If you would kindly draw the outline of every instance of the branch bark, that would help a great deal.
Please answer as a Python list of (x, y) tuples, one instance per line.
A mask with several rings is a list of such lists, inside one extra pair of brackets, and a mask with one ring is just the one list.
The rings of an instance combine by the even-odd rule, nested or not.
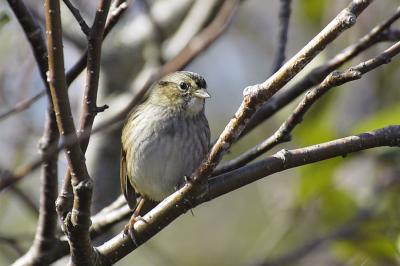
[(393, 38), (400, 36), (396, 34), (390, 34), (397, 31), (391, 31), (390, 28), (393, 23), (399, 19), (400, 15), (400, 8), (398, 8), (394, 14), (386, 20), (372, 29), (371, 31), (361, 38), (354, 44), (348, 47), (326, 63), (310, 71), (306, 76), (289, 88), (273, 97), (257, 111), (241, 134), (240, 137), (244, 136), (261, 123), (269, 118), (279, 110), (295, 99), (304, 92), (314, 86), (318, 85), (327, 75), (369, 48), (378, 43), (384, 41), (393, 41)]
[[(9, 186), (17, 182), (30, 173), (39, 167), (43, 162), (45, 158), (40, 158), (42, 159), (37, 159), (26, 165), (19, 168), (13, 173), (10, 171), (6, 171), (1, 175), (0, 184), (0, 191)], [(87, 58), (87, 50), (81, 57), (74, 65), (66, 74), (66, 78), (67, 86), (71, 84), (83, 70), (86, 66)], [(106, 36), (120, 19), (128, 7), (126, 3), (122, 3), (116, 7), (112, 13), (106, 26), (104, 36)], [(52, 145), (49, 150), (49, 156), (59, 153), (66, 146), (59, 147), (56, 145)], [(45, 95), (45, 89), (30, 99), (23, 101), (29, 103), (25, 106), (30, 106), (34, 101), (39, 99), (41, 95)], [(9, 115), (16, 113), (15, 107), (14, 109), (6, 112), (6, 117), (9, 117)], [(19, 112), (26, 109), (22, 108), (24, 109), (17, 108)], [(74, 143), (72, 141), (68, 144)]]
[(81, 15), (79, 10), (76, 8), (74, 6), (69, 0), (63, 0), (64, 3), (68, 8), (80, 26), (83, 33), (87, 36), (89, 36), (90, 32), (90, 29), (88, 25)]
[[(79, 135), (88, 135), (89, 137), (84, 139), (80, 143), (80, 148), (83, 153), (85, 153), (87, 148), (92, 127), (95, 117), (100, 110), (100, 109), (97, 105), (97, 96), (100, 70), (101, 50), (102, 42), (104, 34), (106, 21), (111, 2), (110, 0), (100, 1), (99, 7), (97, 9), (96, 15), (88, 37), (88, 43), (86, 80), (85, 91), (82, 106), (82, 113), (80, 118)], [(57, 210), (62, 220), (64, 219), (66, 214), (70, 211), (72, 202), (71, 171), (70, 167), (65, 174), (62, 190), (56, 202)]]
[(286, 51), (287, 41), (291, 11), (291, 1), (293, 0), (280, 0), (279, 23), (279, 34), (277, 40), (277, 50), (275, 54), (274, 62), (272, 66), (272, 74), (279, 70), (279, 69), (283, 64), (285, 60), (286, 56), (285, 55)]
[(32, 49), (40, 75), (45, 86), (49, 100), (48, 107), (46, 114), (44, 133), (40, 142), (39, 148), (42, 155), (43, 162), (41, 178), (39, 218), (33, 243), (28, 252), (17, 261), (16, 264), (46, 264), (48, 255), (54, 252), (53, 244), (56, 238), (56, 228), (57, 222), (55, 208), (54, 204), (58, 189), (57, 178), (57, 163), (58, 159), (57, 155), (48, 155), (49, 146), (58, 144), (59, 135), (51, 98), (49, 85), (46, 79), (46, 73), (48, 69), (46, 44), (43, 38), (42, 31), (22, 1), (14, 0), (9, 0), (8, 2), (23, 29), (25, 34)]
[(316, 87), (308, 92), (292, 113), (274, 134), (259, 144), (233, 159), (218, 166), (213, 173), (213, 175), (218, 175), (227, 172), (245, 165), (259, 156), (280, 144), (291, 139), (291, 133), (297, 125), (301, 123), (306, 112), (310, 109), (313, 104), (332, 88), (342, 85), (345, 83), (355, 80), (360, 79), (362, 75), (384, 64), (389, 63), (392, 58), (400, 53), (400, 42), (398, 42), (393, 45), (377, 56), (348, 69), (343, 72), (333, 72), (328, 76)]
[[(0, 115), (0, 121), (9, 117), (14, 114), (24, 111), (43, 96), (47, 93), (43, 90), (29, 98), (22, 101), (16, 104), (16, 106), (7, 111)], [(114, 27), (119, 20), (125, 12), (128, 7), (128, 5), (124, 2), (117, 4), (111, 13), (105, 28), (104, 33), (104, 39)], [(86, 50), (81, 56), (77, 62), (67, 71), (66, 76), (66, 81), (68, 86), (76, 79), (86, 66), (87, 60), (87, 55), (88, 51)], [(47, 65), (47, 58), (45, 58), (46, 63)], [(12, 0), (15, 1), (19, 0)]]
[(273, 76), (263, 83), (246, 88), (244, 92), (244, 99), (239, 109), (232, 120), (228, 124), (213, 147), (205, 160), (183, 187), (163, 201), (155, 208), (143, 217), (143, 220), (136, 222), (133, 229), (137, 240), (135, 244), (128, 240), (123, 240), (121, 234), (117, 236), (99, 248), (99, 252), (108, 263), (114, 263), (131, 251), (153, 236), (179, 216), (191, 208), (185, 201), (192, 196), (193, 187), (203, 180), (207, 178), (221, 159), (223, 155), (230, 146), (238, 137), (253, 114), (262, 104), (270, 98), (308, 64), (313, 58), (346, 29), (354, 25), (357, 17), (372, 1), (352, 1), (350, 5), (346, 8), (323, 30), (277, 72)]
[[(135, 229), (137, 240), (136, 245), (127, 237), (122, 232), (109, 241), (98, 247), (98, 252), (102, 255), (102, 259), (107, 263), (114, 263), (136, 248), (142, 243), (150, 238), (182, 213), (204, 202), (209, 201), (272, 174), (296, 167), (340, 156), (345, 156), (351, 153), (367, 149), (384, 146), (400, 146), (400, 125), (390, 126), (369, 132), (307, 147), (294, 150), (283, 150), (265, 159), (248, 165), (231, 172), (215, 177), (209, 180), (209, 189), (206, 195), (188, 203), (186, 202), (180, 203), (172, 211), (165, 213), (168, 202), (174, 198), (175, 193), (169, 197), (143, 217), (143, 221), (139, 221), (135, 223)], [(160, 221), (157, 217), (159, 213), (168, 214), (167, 218)]]
[[(90, 210), (92, 187), (92, 181), (87, 171), (85, 163), (85, 159), (78, 142), (77, 142), (66, 147), (65, 151), (69, 166), (71, 170), (72, 182), (74, 193), (74, 205), (69, 217), (65, 219), (64, 224), (69, 242), (71, 254), (71, 263), (75, 265), (91, 265), (95, 259), (88, 232), (90, 225)], [(61, 136), (64, 137), (68, 135), (77, 140), (77, 137), (71, 111), (68, 95), (64, 67), (60, 5), (59, 0), (45, 0), (45, 6), (46, 28), (48, 52), (48, 64), (49, 66), (48, 77), (54, 110), (56, 115), (58, 128)]]

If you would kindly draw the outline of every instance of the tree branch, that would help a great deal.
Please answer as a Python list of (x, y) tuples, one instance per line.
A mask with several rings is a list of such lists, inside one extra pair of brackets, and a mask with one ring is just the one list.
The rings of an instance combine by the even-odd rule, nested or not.
[(235, 116), (228, 124), (211, 150), (206, 159), (191, 177), (189, 182), (176, 192), (164, 200), (155, 208), (145, 215), (142, 220), (135, 223), (132, 229), (136, 238), (136, 243), (132, 243), (129, 239), (124, 240), (121, 234), (109, 241), (99, 248), (99, 252), (107, 263), (114, 263), (149, 239), (186, 211), (191, 208), (190, 204), (185, 203), (186, 199), (192, 197), (193, 187), (203, 180), (207, 178), (214, 168), (219, 162), (226, 151), (239, 135), (244, 128), (248, 121), (261, 104), (267, 100), (299, 72), (321, 51), (342, 32), (356, 23), (356, 17), (369, 5), (371, 1), (352, 1), (352, 3), (345, 9), (323, 30), (277, 72), (264, 83), (246, 88), (243, 102)]
[(46, 79), (46, 73), (48, 69), (46, 44), (43, 38), (42, 32), (39, 26), (35, 21), (22, 1), (10, 1), (8, 2), (22, 27), (32, 49), (39, 71), (41, 77), (46, 89), (49, 101), (45, 122), (45, 129), (39, 147), (44, 162), (41, 177), (41, 186), (39, 218), (34, 241), (28, 252), (17, 261), (22, 264), (46, 264), (48, 255), (54, 251), (53, 246), (56, 237), (55, 235), (57, 222), (54, 203), (58, 188), (57, 181), (57, 163), (58, 159), (57, 155), (48, 155), (48, 148), (52, 145), (57, 145), (59, 137), (55, 116), (52, 105), (49, 85)]
[(289, 23), (291, 12), (291, 1), (293, 0), (280, 0), (279, 23), (279, 36), (277, 39), (277, 52), (275, 53), (275, 57), (274, 62), (272, 66), (272, 74), (276, 72), (282, 66), (284, 62), (286, 57), (285, 55), (287, 43), (287, 39), (289, 27)]
[[(9, 117), (14, 114), (24, 111), (43, 96), (47, 93), (43, 90), (29, 98), (24, 100), (16, 104), (14, 107), (0, 115), (0, 121)], [(120, 19), (125, 12), (128, 6), (124, 1), (114, 7), (109, 18), (104, 31), (104, 39), (108, 34), (112, 29), (113, 29), (115, 25)], [(86, 66), (87, 60), (87, 49), (79, 59), (71, 68), (66, 74), (66, 81), (68, 86), (76, 79)], [(47, 60), (45, 57), (46, 63), (47, 65)]]
[(394, 125), (369, 132), (307, 147), (294, 150), (282, 150), (273, 155), (262, 160), (248, 165), (233, 171), (215, 177), (210, 180), (209, 199), (215, 198), (253, 182), (259, 179), (281, 171), (300, 166), (320, 161), (339, 156), (346, 156), (347, 154), (367, 149), (383, 146), (400, 146), (400, 126)]
[[(92, 27), (88, 36), (88, 49), (86, 79), (85, 89), (82, 106), (82, 113), (80, 119), (79, 136), (83, 134), (90, 136), (92, 127), (95, 117), (99, 111), (99, 107), (97, 107), (97, 96), (100, 70), (101, 48), (107, 16), (110, 8), (111, 2), (110, 0), (102, 0), (99, 5)], [(71, 169), (68, 168), (65, 176), (62, 189), (56, 203), (57, 211), (62, 220), (65, 218), (66, 214), (70, 211), (72, 202)], [(85, 153), (89, 142), (89, 137), (84, 139), (80, 143), (80, 148), (84, 154)]]
[[(91, 265), (94, 260), (94, 255), (89, 236), (88, 231), (90, 224), (90, 210), (92, 186), (92, 181), (87, 171), (85, 163), (85, 159), (78, 142), (68, 146), (65, 150), (72, 177), (72, 184), (75, 196), (73, 210), (69, 219), (65, 219), (64, 225), (67, 233), (71, 251), (71, 263), (76, 265), (78, 264)], [(48, 77), (54, 110), (56, 114), (58, 128), (61, 136), (64, 137), (68, 135), (77, 140), (75, 126), (73, 120), (68, 96), (66, 80), (64, 70), (64, 65), (60, 4), (58, 0), (45, 0), (45, 6), (46, 28), (48, 48), (48, 59), (49, 71)]]
[(400, 53), (400, 42), (398, 42), (393, 45), (377, 56), (348, 69), (342, 73), (338, 72), (333, 72), (328, 76), (315, 88), (308, 92), (292, 113), (274, 134), (259, 144), (233, 159), (218, 166), (213, 173), (213, 175), (218, 175), (227, 172), (245, 165), (259, 156), (280, 144), (291, 139), (291, 133), (297, 125), (301, 123), (306, 112), (310, 109), (313, 104), (332, 88), (336, 87), (348, 82), (359, 79), (366, 73), (384, 64), (389, 63), (392, 58)]
[(73, 4), (68, 0), (63, 0), (64, 3), (68, 8), (80, 26), (83, 33), (87, 36), (91, 35), (90, 34), (90, 29), (88, 25), (81, 15), (79, 10), (73, 6)]
[(97, 248), (99, 252), (107, 263), (114, 263), (136, 248), (142, 243), (148, 239), (167, 225), (184, 211), (192, 208), (204, 202), (209, 201), (253, 182), (264, 177), (292, 168), (340, 156), (345, 156), (351, 153), (367, 149), (384, 146), (400, 146), (400, 126), (389, 126), (374, 131), (344, 138), (299, 149), (293, 150), (283, 150), (263, 160), (253, 163), (231, 172), (220, 175), (209, 180), (209, 189), (206, 195), (197, 199), (189, 204), (184, 202), (179, 204), (173, 211), (169, 212), (166, 220), (159, 220), (155, 217), (160, 213), (164, 213), (168, 202), (174, 198), (175, 194), (172, 195), (165, 200), (143, 217), (143, 221), (139, 221), (135, 223), (135, 234), (137, 243), (135, 244), (127, 237), (122, 232), (109, 241)]
[[(1, 172), (0, 177), (0, 191), (9, 186), (17, 182), (30, 173), (39, 167), (43, 162), (46, 158), (41, 158), (35, 160), (28, 164), (19, 168), (13, 173), (7, 170)], [(75, 78), (81, 73), (86, 66), (87, 58), (87, 50), (68, 72), (67, 71), (66, 77), (67, 85), (70, 85)], [(108, 22), (105, 29), (104, 36), (106, 36), (122, 16), (128, 7), (126, 3), (122, 3), (116, 7), (112, 12)], [(65, 148), (65, 145), (60, 147), (53, 145), (49, 150), (49, 155), (57, 154)], [(36, 97), (38, 99), (40, 98), (39, 94), (45, 95), (45, 90), (44, 90), (29, 100), (30, 104), (33, 103), (32, 99)], [(75, 143), (74, 140), (66, 143), (71, 144)]]
[(244, 136), (261, 123), (269, 118), (274, 114), (296, 98), (301, 94), (310, 88), (319, 84), (327, 75), (372, 46), (382, 41), (393, 41), (392, 37), (400, 37), (395, 34), (386, 34), (386, 32), (393, 32), (388, 30), (393, 23), (399, 19), (400, 15), (400, 8), (398, 8), (394, 14), (386, 20), (372, 29), (370, 32), (361, 38), (354, 44), (348, 47), (326, 63), (320, 66), (315, 68), (299, 81), (284, 91), (271, 98), (270, 101), (263, 105), (256, 113), (245, 128), (240, 137)]

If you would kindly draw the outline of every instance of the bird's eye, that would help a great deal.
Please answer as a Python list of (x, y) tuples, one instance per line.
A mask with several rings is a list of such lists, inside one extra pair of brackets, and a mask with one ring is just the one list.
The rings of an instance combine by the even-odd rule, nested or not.
[(190, 87), (190, 85), (188, 83), (182, 82), (179, 84), (179, 88), (183, 91), (188, 91)]

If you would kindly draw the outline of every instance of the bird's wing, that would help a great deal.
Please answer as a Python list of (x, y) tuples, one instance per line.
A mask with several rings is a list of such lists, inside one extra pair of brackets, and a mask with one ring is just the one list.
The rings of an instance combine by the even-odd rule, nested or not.
[(137, 196), (138, 196), (135, 190), (132, 186), (128, 178), (127, 173), (126, 157), (125, 152), (122, 148), (121, 150), (120, 171), (120, 181), (122, 193), (123, 193), (127, 201), (130, 208), (130, 209), (134, 210), (136, 207)]

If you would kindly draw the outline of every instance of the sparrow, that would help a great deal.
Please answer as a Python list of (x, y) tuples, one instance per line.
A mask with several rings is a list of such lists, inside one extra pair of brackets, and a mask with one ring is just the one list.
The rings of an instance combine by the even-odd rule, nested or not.
[(205, 99), (210, 97), (205, 79), (198, 74), (187, 71), (179, 71), (167, 75), (152, 85), (148, 98), (128, 115), (122, 130), (122, 145), (120, 165), (120, 180), (121, 188), (130, 208), (134, 211), (128, 227), (133, 225), (146, 201), (151, 202), (159, 202), (174, 192), (185, 183), (185, 179), (190, 176), (206, 156), (210, 145), (210, 131), (208, 121), (205, 115)]

